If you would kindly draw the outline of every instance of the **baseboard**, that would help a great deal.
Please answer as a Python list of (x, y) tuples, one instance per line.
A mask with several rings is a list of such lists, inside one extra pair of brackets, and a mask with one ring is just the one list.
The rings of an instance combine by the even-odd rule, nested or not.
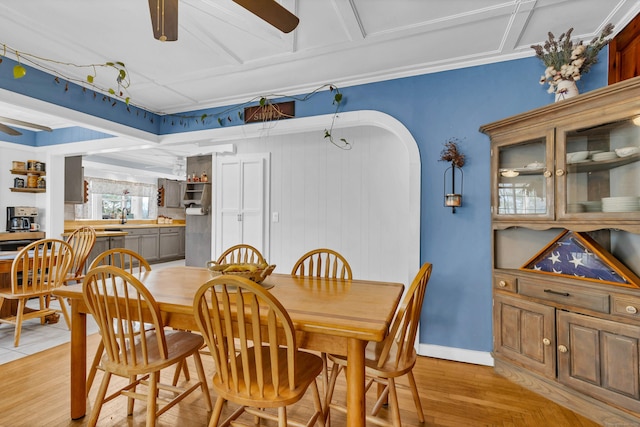
[(488, 366), (494, 366), (494, 360), (490, 352), (486, 352), (449, 347), (427, 344), (419, 344), (417, 350), (419, 355), (454, 361), (474, 364)]

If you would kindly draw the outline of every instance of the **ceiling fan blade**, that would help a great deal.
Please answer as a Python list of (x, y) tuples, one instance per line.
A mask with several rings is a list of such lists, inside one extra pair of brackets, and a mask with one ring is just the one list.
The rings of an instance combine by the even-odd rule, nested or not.
[(23, 121), (6, 117), (1, 117), (0, 115), (0, 122), (11, 124), (28, 128), (45, 131), (52, 132), (52, 129), (46, 126), (41, 125)]
[(22, 133), (10, 127), (0, 123), (0, 131), (10, 135), (17, 136), (22, 135)]
[(150, 12), (152, 27), (155, 39), (162, 41), (176, 41), (178, 38), (178, 0), (148, 0)]
[(290, 12), (274, 0), (233, 0), (233, 1), (280, 30), (285, 33), (289, 33), (296, 28), (300, 19)]

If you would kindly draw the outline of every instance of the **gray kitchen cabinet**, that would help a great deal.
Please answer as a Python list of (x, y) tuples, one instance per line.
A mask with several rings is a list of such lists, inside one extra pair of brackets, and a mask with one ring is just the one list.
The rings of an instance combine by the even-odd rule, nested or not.
[(87, 270), (93, 260), (100, 254), (110, 249), (119, 248), (125, 247), (124, 246), (125, 241), (124, 236), (102, 236), (96, 238), (96, 241), (92, 250), (89, 255), (85, 264), (85, 271)]
[(186, 254), (186, 232), (185, 227), (180, 227), (179, 230), (179, 258), (184, 258)]
[(84, 179), (82, 163), (82, 156), (65, 157), (65, 184), (64, 199), (65, 203), (73, 203), (80, 204), (84, 203)]
[(183, 189), (181, 181), (166, 179), (158, 179), (158, 187), (164, 187), (164, 207), (171, 208), (178, 208), (182, 206), (182, 199)]
[(127, 234), (125, 237), (125, 248), (135, 251), (145, 258), (149, 262), (157, 261), (160, 259), (159, 254), (159, 237), (158, 228), (152, 228), (127, 229)]
[(183, 227), (171, 227), (167, 228), (160, 228), (159, 233), (159, 255), (160, 259), (175, 259), (180, 257), (180, 239), (181, 235), (180, 230)]

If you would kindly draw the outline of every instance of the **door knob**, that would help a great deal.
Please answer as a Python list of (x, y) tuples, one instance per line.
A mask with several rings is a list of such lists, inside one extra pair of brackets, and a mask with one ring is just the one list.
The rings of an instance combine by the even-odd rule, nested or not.
[(546, 346), (549, 346), (551, 342), (548, 338), (544, 338), (543, 340), (543, 344)]
[(568, 352), (568, 348), (567, 347), (563, 345), (559, 345), (558, 348), (558, 350), (562, 353), (566, 353)]

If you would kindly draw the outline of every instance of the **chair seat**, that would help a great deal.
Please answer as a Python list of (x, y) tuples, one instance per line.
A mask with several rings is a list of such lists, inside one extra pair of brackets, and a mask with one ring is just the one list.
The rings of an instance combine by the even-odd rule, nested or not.
[(31, 298), (43, 296), (47, 296), (51, 295), (51, 290), (39, 290), (35, 289), (31, 286), (27, 286), (26, 288), (22, 289), (22, 293), (12, 293), (10, 289), (0, 291), (0, 298), (10, 299), (11, 300), (15, 300), (25, 298)]
[[(322, 371), (323, 365), (322, 359), (316, 355), (302, 351), (296, 352), (296, 369), (295, 376), (298, 383), (295, 389), (289, 389), (287, 362), (287, 348), (280, 348), (278, 352), (279, 370), (279, 390), (276, 394), (272, 386), (271, 370), (264, 370), (264, 383), (269, 385), (265, 387), (264, 394), (260, 396), (256, 380), (256, 371), (251, 372), (250, 390), (247, 390), (240, 355), (236, 358), (239, 367), (238, 382), (238, 393), (228, 391), (234, 389), (236, 385), (230, 378), (228, 386), (222, 383), (219, 372), (215, 374), (213, 380), (213, 387), (220, 396), (230, 400), (232, 396), (235, 403), (248, 406), (269, 408), (292, 404), (300, 400), (305, 393), (309, 386)], [(248, 354), (250, 365), (255, 367), (255, 347), (251, 347)], [(268, 360), (270, 348), (266, 346), (261, 346), (263, 360)]]
[[(146, 332), (147, 341), (148, 361), (147, 365), (126, 365), (110, 361), (105, 352), (102, 358), (102, 366), (107, 370), (117, 375), (128, 377), (132, 375), (137, 375), (151, 371), (159, 370), (174, 364), (179, 360), (184, 358), (198, 351), (204, 343), (204, 338), (200, 335), (188, 332), (175, 330), (167, 330), (164, 332), (168, 351), (168, 355), (166, 359), (162, 359), (157, 345), (157, 341), (154, 337), (156, 331), (152, 330)], [(136, 348), (137, 360), (141, 360), (142, 356), (142, 347), (137, 339), (135, 344)]]

